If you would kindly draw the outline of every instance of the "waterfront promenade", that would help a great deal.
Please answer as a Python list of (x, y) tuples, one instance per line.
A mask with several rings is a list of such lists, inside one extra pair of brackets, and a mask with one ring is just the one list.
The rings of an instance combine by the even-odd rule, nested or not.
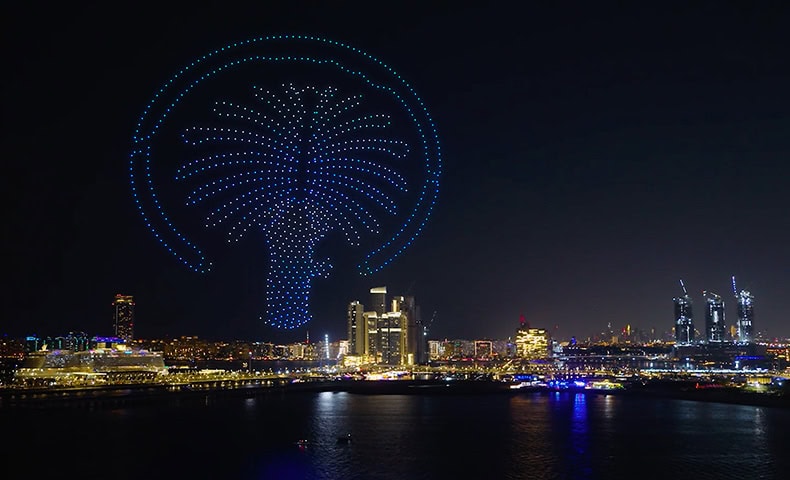
[(365, 395), (479, 395), (483, 394), (516, 395), (527, 393), (556, 394), (563, 392), (588, 395), (604, 395), (637, 396), (786, 408), (790, 408), (790, 397), (785, 390), (760, 393), (735, 387), (703, 388), (692, 381), (672, 380), (633, 381), (624, 383), (621, 388), (596, 388), (578, 383), (544, 383), (528, 384), (492, 379), (411, 379), (370, 380), (324, 376), (313, 373), (300, 373), (287, 375), (217, 375), (213, 378), (195, 378), (169, 383), (148, 383), (69, 387), (27, 388), (0, 388), (0, 408), (40, 408), (81, 407), (98, 408), (173, 401), (204, 400), (228, 396), (253, 397), (264, 395), (329, 391)]

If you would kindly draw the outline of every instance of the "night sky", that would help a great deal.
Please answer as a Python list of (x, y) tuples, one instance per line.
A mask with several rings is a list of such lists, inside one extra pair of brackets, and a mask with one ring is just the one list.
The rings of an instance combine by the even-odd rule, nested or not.
[[(755, 328), (773, 337), (790, 337), (787, 300), (790, 295), (790, 54), (790, 9), (781, 2), (548, 2), (555, 6), (462, 7), (453, 2), (259, 2), (243, 7), (220, 2), (165, 9), (145, 2), (93, 3), (42, 8), (19, 2), (3, 6), (3, 279), (0, 335), (112, 334), (111, 300), (116, 293), (135, 295), (137, 338), (191, 335), (213, 339), (289, 341), (312, 337), (346, 338), (346, 306), (351, 299), (367, 302), (370, 287), (386, 285), (391, 293), (415, 295), (432, 338), (505, 338), (513, 334), (522, 312), (532, 326), (548, 328), (559, 338), (585, 338), (611, 327), (669, 331), (673, 326), (673, 297), (681, 294), (679, 279), (683, 279), (695, 302), (695, 325), (702, 330), (703, 289), (724, 296), (728, 326), (737, 319), (729, 277), (755, 295)], [(354, 250), (335, 248), (337, 263), (329, 278), (313, 281), (312, 322), (296, 331), (279, 331), (261, 323), (268, 258), (261, 241), (249, 241), (216, 253), (212, 272), (198, 275), (181, 266), (147, 231), (131, 197), (128, 172), (132, 133), (148, 100), (181, 66), (221, 46), (256, 36), (299, 34), (327, 37), (360, 48), (392, 66), (416, 89), (436, 122), (443, 151), (442, 185), (434, 214), (417, 241), (387, 268), (367, 278), (353, 271)]]

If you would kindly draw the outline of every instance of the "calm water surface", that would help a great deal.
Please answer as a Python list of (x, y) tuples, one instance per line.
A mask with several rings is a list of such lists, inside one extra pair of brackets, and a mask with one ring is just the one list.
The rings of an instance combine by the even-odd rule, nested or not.
[[(272, 393), (253, 398), (207, 398), (184, 400), (163, 400), (161, 404), (117, 408), (78, 408), (47, 410), (0, 409), (0, 427), (6, 440), (4, 471), (16, 464), (29, 474), (45, 474), (78, 478), (93, 473), (113, 479), (463, 479), (615, 479), (619, 478), (704, 479), (790, 479), (789, 410), (782, 409), (671, 400), (563, 393), (537, 393), (458, 395), (361, 395), (342, 393)], [(338, 443), (337, 438), (351, 433), (352, 443)], [(300, 438), (309, 442), (305, 448), (295, 444)]]

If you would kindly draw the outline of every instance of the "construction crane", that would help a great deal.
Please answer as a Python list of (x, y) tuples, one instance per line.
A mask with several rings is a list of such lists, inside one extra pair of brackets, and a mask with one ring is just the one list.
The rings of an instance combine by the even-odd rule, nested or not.
[(709, 295), (713, 297), (715, 301), (721, 301), (721, 299), (722, 297), (714, 292), (705, 290), (704, 292), (703, 290), (703, 296), (707, 296)]
[(428, 332), (436, 317), (438, 311), (434, 310), (430, 320), (429, 321), (424, 327), (425, 331)]
[(682, 279), (680, 279), (680, 285), (683, 291), (685, 297), (686, 296), (687, 298), (688, 294), (687, 290)]
[(434, 310), (431, 318), (428, 324), (428, 326), (432, 325), (437, 315), (437, 310)]
[(732, 285), (733, 293), (735, 297), (738, 297), (738, 294), (736, 286), (736, 280), (734, 274), (732, 277)]

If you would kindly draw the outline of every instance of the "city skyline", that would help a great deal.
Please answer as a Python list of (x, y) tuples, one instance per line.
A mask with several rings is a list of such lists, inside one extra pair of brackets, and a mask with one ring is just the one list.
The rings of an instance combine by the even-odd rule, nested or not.
[[(477, 340), (515, 341), (522, 330), (538, 329), (546, 332), (551, 340), (561, 344), (578, 342), (647, 344), (655, 341), (665, 343), (673, 341), (678, 345), (686, 345), (710, 343), (747, 343), (773, 341), (785, 341), (789, 338), (766, 335), (758, 330), (755, 336), (752, 331), (754, 316), (754, 296), (746, 290), (733, 290), (734, 307), (726, 308), (727, 303), (720, 295), (705, 291), (699, 294), (706, 303), (704, 312), (695, 317), (692, 298), (681, 279), (680, 283), (684, 294), (673, 298), (674, 308), (674, 327), (648, 330), (629, 324), (614, 325), (610, 322), (589, 335), (557, 336), (558, 326), (551, 329), (541, 324), (533, 324), (522, 313), (517, 320), (511, 319), (513, 326), (512, 331), (501, 337), (491, 336), (482, 331), (469, 337), (431, 335), (437, 312), (422, 312), (418, 300), (413, 296), (406, 296), (387, 290), (386, 286), (371, 287), (367, 293), (368, 301), (360, 301), (365, 295), (355, 297), (347, 303), (345, 322), (347, 335), (332, 336), (332, 342), (348, 341), (351, 353), (356, 350), (355, 343), (367, 342), (364, 332), (368, 327), (357, 327), (368, 322), (368, 316), (384, 318), (392, 312), (406, 315), (411, 333), (422, 332), (426, 341)], [(135, 303), (134, 296), (117, 293), (112, 300), (111, 324), (89, 333), (83, 329), (69, 326), (57, 331), (40, 331), (34, 328), (23, 335), (16, 335), (17, 340), (27, 337), (45, 338), (66, 337), (77, 334), (92, 337), (118, 338), (126, 342), (134, 341)], [(246, 338), (221, 336), (206, 338), (213, 341), (230, 341), (269, 342), (270, 338)], [(291, 343), (310, 342), (310, 328), (305, 328), (302, 339), (293, 336), (289, 337)], [(199, 337), (193, 333), (186, 331), (167, 335), (163, 338)], [(330, 338), (328, 333), (318, 334), (317, 338)], [(726, 312), (731, 310), (730, 319), (726, 321)], [(712, 323), (717, 326), (714, 333), (711, 328)], [(717, 316), (715, 320), (711, 317), (714, 310)], [(107, 331), (113, 332), (111, 337), (107, 337)], [(742, 338), (741, 333), (744, 329), (747, 333)], [(409, 337), (411, 342), (415, 342), (414, 337)], [(279, 336), (273, 335), (275, 341)]]
[[(3, 139), (8, 159), (4, 187), (10, 209), (3, 240), (11, 286), (4, 291), (1, 334), (21, 335), (81, 328), (98, 332), (111, 327), (107, 301), (119, 291), (135, 297), (135, 337), (194, 335), (217, 338), (303, 338), (306, 329), (316, 336), (344, 337), (348, 303), (378, 285), (415, 298), (425, 315), (436, 312), (431, 335), (440, 338), (506, 337), (514, 332), (519, 316), (564, 338), (586, 338), (610, 325), (671, 332), (675, 327), (672, 298), (681, 294), (677, 281), (682, 277), (695, 303), (694, 325), (704, 334), (704, 290), (723, 296), (727, 328), (738, 318), (730, 278), (754, 296), (754, 333), (790, 337), (790, 321), (783, 301), (790, 289), (790, 220), (786, 214), (790, 116), (790, 62), (780, 46), (790, 43), (790, 34), (782, 27), (790, 17), (785, 5), (624, 5), (529, 6), (517, 16), (503, 8), (408, 4), (393, 6), (383, 20), (374, 7), (359, 3), (335, 7), (297, 3), (254, 6), (129, 9), (129, 25), (144, 25), (145, 36), (132, 26), (117, 24), (108, 6), (54, 7), (43, 12), (21, 4), (6, 8), (13, 24), (4, 32), (9, 74), (5, 81)], [(338, 256), (331, 277), (315, 282), (311, 300), (314, 322), (291, 333), (277, 332), (258, 321), (269, 262), (260, 238), (245, 239), (236, 250), (216, 250), (215, 270), (202, 276), (185, 270), (153, 240), (136, 210), (128, 185), (130, 139), (144, 105), (176, 68), (221, 46), (256, 36), (300, 34), (331, 38), (363, 50), (393, 66), (417, 90), (435, 119), (444, 163), (441, 191), (432, 219), (410, 248), (384, 270), (363, 278), (355, 270), (360, 251), (345, 248)]]

